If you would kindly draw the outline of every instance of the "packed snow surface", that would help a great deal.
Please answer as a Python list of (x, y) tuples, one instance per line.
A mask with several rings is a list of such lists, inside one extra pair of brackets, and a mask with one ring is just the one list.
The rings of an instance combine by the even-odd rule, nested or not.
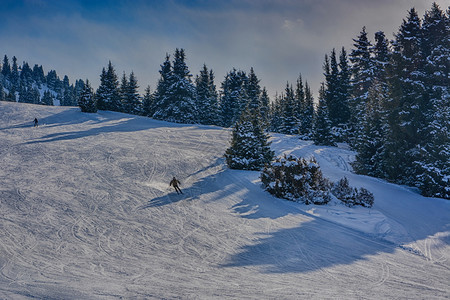
[[(292, 136), (273, 135), (272, 146), (278, 156), (284, 153), (302, 157), (315, 157), (325, 176), (334, 181), (346, 176), (351, 186), (368, 188), (375, 196), (374, 208), (349, 208), (335, 201), (325, 206), (310, 206), (274, 198), (261, 188), (258, 172), (228, 170), (222, 157), (230, 139), (230, 130), (214, 127), (174, 124), (114, 112), (82, 113), (78, 108), (56, 107), (0, 102), (0, 299), (162, 299), (337, 299), (441, 299), (450, 297), (450, 201), (420, 196), (415, 190), (373, 178), (353, 174), (350, 164), (355, 154), (344, 147), (320, 147)], [(169, 183), (173, 176), (179, 178), (184, 195), (177, 195)], [(32, 127), (35, 116), (39, 119), (39, 128)]]

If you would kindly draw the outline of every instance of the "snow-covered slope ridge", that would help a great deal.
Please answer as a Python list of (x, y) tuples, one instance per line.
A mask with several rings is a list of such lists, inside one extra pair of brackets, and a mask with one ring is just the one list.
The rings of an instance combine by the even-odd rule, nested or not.
[[(327, 178), (335, 181), (346, 175), (353, 187), (365, 187), (376, 195), (374, 208), (348, 208), (336, 202), (323, 206), (307, 206), (274, 198), (260, 188), (259, 172), (228, 170), (224, 164), (223, 153), (228, 146), (230, 131), (223, 128), (174, 124), (112, 112), (84, 114), (77, 108), (40, 106), (27, 104), (0, 102), (0, 299), (226, 299), (388, 299), (444, 299), (450, 296), (450, 201), (422, 197), (410, 189), (352, 173), (350, 165), (354, 153), (343, 148), (319, 147), (290, 136), (274, 135), (272, 147), (278, 154), (289, 153), (298, 156), (315, 156)], [(179, 178), (184, 195), (177, 195), (168, 183), (173, 176)], [(33, 128), (32, 120), (39, 118), (39, 128)]]

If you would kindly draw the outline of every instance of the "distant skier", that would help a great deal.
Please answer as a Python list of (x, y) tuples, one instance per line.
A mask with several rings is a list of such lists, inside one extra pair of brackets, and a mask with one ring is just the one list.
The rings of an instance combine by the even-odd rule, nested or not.
[(183, 194), (180, 188), (179, 187), (180, 182), (174, 177), (173, 178), (170, 182), (170, 186), (173, 186), (177, 193), (178, 194)]
[(38, 127), (38, 120), (36, 117), (34, 120), (34, 127)]

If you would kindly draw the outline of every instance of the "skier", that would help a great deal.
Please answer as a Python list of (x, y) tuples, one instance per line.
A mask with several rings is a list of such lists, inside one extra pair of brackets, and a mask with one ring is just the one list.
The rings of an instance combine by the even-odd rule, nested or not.
[(183, 194), (181, 190), (178, 185), (181, 183), (174, 177), (173, 178), (170, 182), (170, 186), (173, 186), (177, 193), (178, 194)]
[(36, 117), (34, 120), (34, 127), (38, 127), (38, 120)]

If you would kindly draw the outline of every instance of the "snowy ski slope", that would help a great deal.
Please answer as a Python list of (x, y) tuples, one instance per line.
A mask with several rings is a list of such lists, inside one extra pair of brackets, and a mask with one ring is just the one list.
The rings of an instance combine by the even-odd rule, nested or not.
[[(364, 186), (376, 195), (374, 208), (348, 208), (336, 202), (323, 206), (308, 206), (274, 198), (261, 189), (257, 172), (227, 170), (222, 156), (228, 144), (231, 131), (215, 127), (173, 124), (130, 115), (102, 111), (96, 114), (82, 114), (78, 108), (56, 107), (0, 102), (0, 299), (349, 299), (445, 299), (450, 297), (450, 201), (422, 197), (410, 188), (390, 184), (378, 179), (353, 174), (349, 163), (355, 153), (343, 148), (319, 147), (290, 136), (274, 135), (272, 147), (278, 154), (285, 153), (300, 156), (315, 156), (327, 177), (335, 181), (346, 175), (352, 186)], [(173, 175), (179, 178), (184, 195), (177, 195), (168, 184)], [(38, 129), (31, 126), (35, 116), (41, 121)]]

